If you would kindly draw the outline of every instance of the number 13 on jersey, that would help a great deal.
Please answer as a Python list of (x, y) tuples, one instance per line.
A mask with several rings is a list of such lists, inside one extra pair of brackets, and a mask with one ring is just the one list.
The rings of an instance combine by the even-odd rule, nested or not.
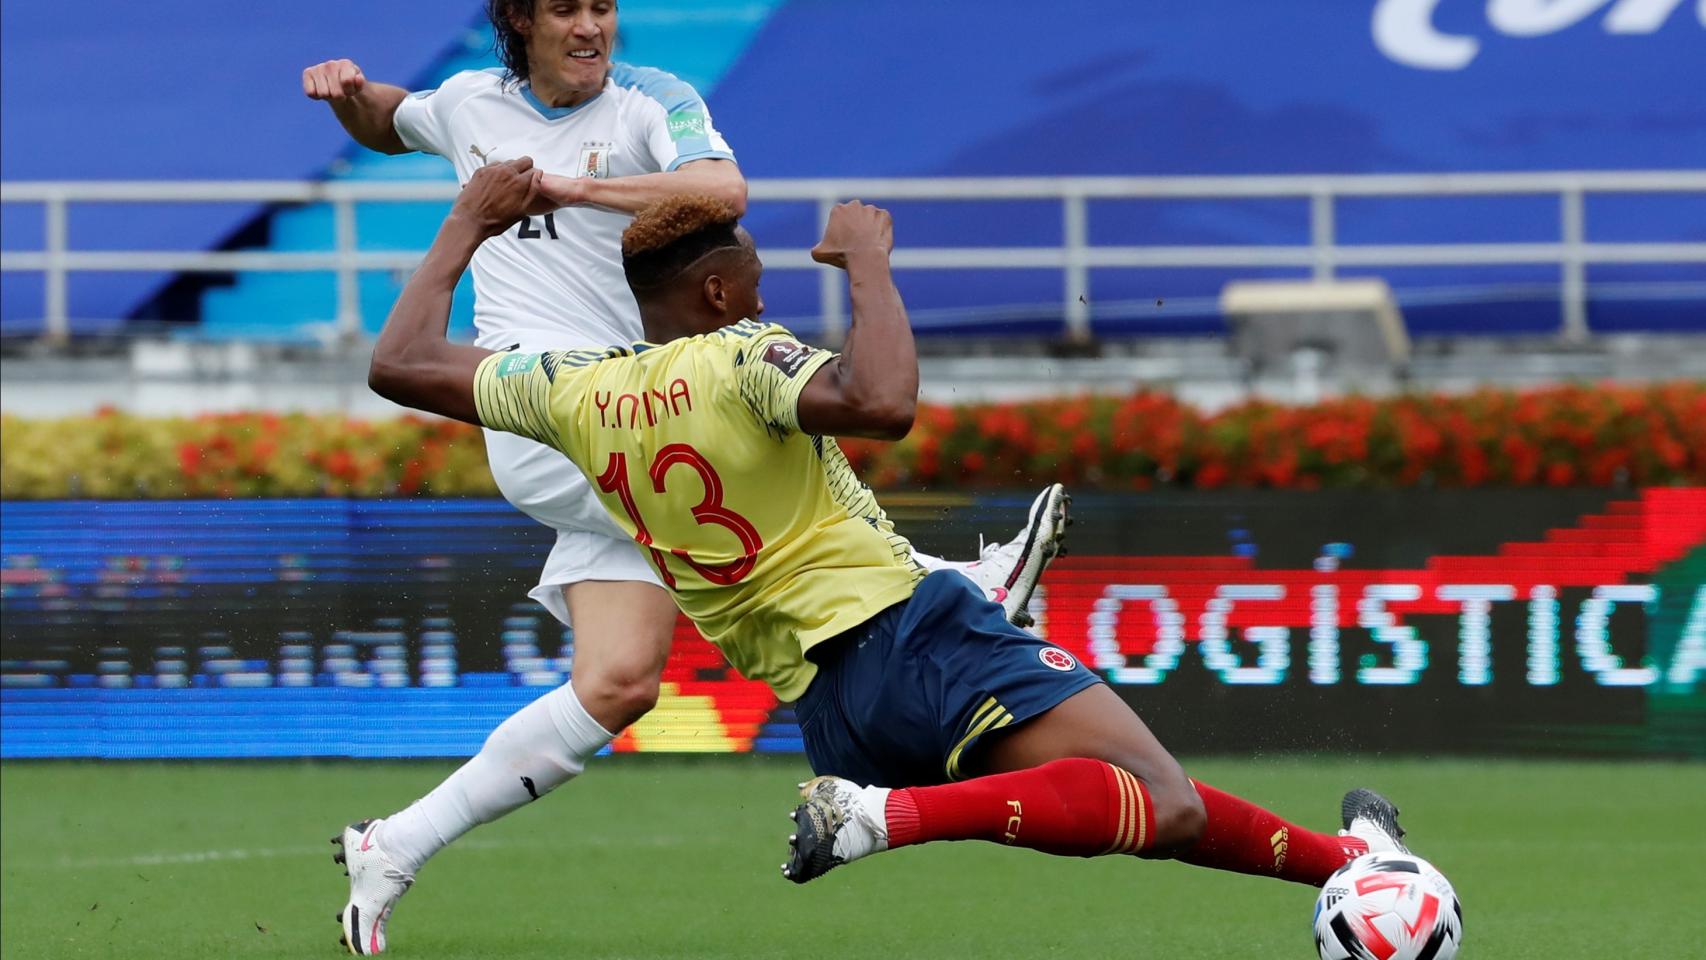
[[(690, 511), (697, 524), (721, 526), (731, 532), (740, 542), (742, 554), (734, 560), (721, 564), (704, 564), (694, 559), (687, 550), (678, 548), (670, 551), (709, 583), (724, 586), (735, 584), (750, 575), (756, 564), (757, 555), (763, 544), (760, 534), (750, 520), (723, 505), (723, 484), (717, 472), (701, 453), (689, 444), (675, 443), (662, 448), (648, 470), (654, 493), (665, 494), (667, 476), (674, 466), (687, 466), (697, 473), (703, 484), (704, 496)], [(648, 549), (665, 585), (673, 590), (677, 585), (635, 501), (628, 471), (627, 454), (612, 451), (605, 471), (596, 480), (601, 491), (616, 495), (636, 528), (635, 539)]]

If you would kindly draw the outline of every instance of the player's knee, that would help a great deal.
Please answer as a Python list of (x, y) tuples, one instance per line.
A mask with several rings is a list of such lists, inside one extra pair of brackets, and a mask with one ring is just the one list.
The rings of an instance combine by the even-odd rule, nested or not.
[(1206, 812), (1200, 796), (1181, 766), (1170, 756), (1136, 755), (1112, 762), (1128, 771), (1142, 782), (1152, 810), (1153, 820), (1151, 837), (1143, 847), (1150, 855), (1164, 857), (1174, 855), (1193, 846), (1202, 835), (1206, 826)]
[(1149, 794), (1154, 813), (1153, 837), (1146, 847), (1152, 854), (1164, 856), (1176, 854), (1194, 846), (1206, 828), (1206, 812), (1201, 799), (1190, 780), (1175, 763), (1163, 769), (1150, 769), (1142, 779)]
[(660, 689), (660, 676), (658, 671), (606, 668), (575, 677), (576, 691), (589, 713), (609, 731), (618, 732), (642, 717), (657, 705)]
[(625, 719), (623, 726), (633, 723), (649, 712), (657, 705), (660, 693), (660, 679), (658, 673), (644, 674), (614, 679), (614, 700), (617, 710)]
[(1155, 838), (1151, 846), (1158, 851), (1173, 852), (1186, 850), (1194, 846), (1203, 834), (1206, 826), (1206, 811), (1200, 797), (1186, 780), (1181, 788), (1176, 784), (1155, 799), (1156, 813)]

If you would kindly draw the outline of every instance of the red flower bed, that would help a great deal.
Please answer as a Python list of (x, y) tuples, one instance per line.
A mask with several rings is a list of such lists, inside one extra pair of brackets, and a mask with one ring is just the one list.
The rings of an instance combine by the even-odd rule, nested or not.
[[(1637, 387), (1572, 385), (1527, 392), (1500, 391), (1335, 400), (1303, 408), (1251, 401), (1209, 415), (1158, 392), (1017, 404), (921, 407), (913, 433), (900, 443), (842, 441), (856, 468), (874, 487), (1012, 488), (1057, 478), (1079, 489), (1140, 490), (1156, 487), (1379, 488), (1415, 486), (1635, 486), (1706, 483), (1706, 383), (1678, 383)], [(413, 417), (371, 422), (336, 416), (250, 414), (151, 419), (105, 412), (92, 417), (37, 421), (6, 417), (0, 428), (0, 495), (10, 498), (109, 497), (495, 495), (478, 430), (461, 424)]]
[(1159, 392), (1112, 398), (1095, 397), (1027, 404), (924, 408), (912, 435), (897, 445), (844, 440), (849, 455), (874, 486), (944, 486), (1011, 487), (1054, 477), (1079, 487), (1111, 489), (1258, 487), (1299, 489), (1437, 486), (1638, 485), (1696, 483), (1706, 479), (1706, 384), (1682, 383), (1639, 387), (1565, 386), (1529, 392), (1483, 391), (1460, 395), (1408, 395), (1380, 400), (1352, 397), (1299, 408), (1254, 400), (1208, 415)]

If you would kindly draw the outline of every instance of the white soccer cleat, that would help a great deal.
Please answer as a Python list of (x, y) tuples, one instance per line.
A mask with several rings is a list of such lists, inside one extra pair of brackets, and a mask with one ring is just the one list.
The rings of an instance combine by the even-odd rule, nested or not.
[(1049, 485), (1032, 502), (1026, 524), (1011, 541), (983, 546), (978, 562), (966, 566), (964, 572), (994, 601), (1000, 603), (1009, 621), (1017, 626), (1030, 627), (1034, 621), (1027, 609), (1043, 572), (1050, 561), (1062, 552), (1065, 529), (1070, 523), (1068, 512), (1070, 497), (1059, 483)]
[(888, 849), (886, 806), (889, 789), (877, 787), (862, 787), (840, 778), (826, 776), (816, 778), (800, 786), (804, 801), (789, 815), (795, 824), (795, 833), (789, 837), (789, 861), (781, 867), (783, 876), (796, 883), (805, 883), (840, 865)]
[(371, 819), (352, 824), (330, 841), (340, 849), (333, 856), (334, 862), (343, 864), (350, 881), (350, 899), (336, 917), (344, 929), (339, 943), (355, 955), (371, 955), (383, 952), (386, 946), (385, 927), (395, 904), (414, 882), (414, 877), (396, 867), (379, 844), (376, 835), (384, 819)]
[(1411, 853), (1402, 841), (1407, 832), (1398, 824), (1399, 809), (1382, 795), (1365, 788), (1358, 788), (1347, 793), (1342, 802), (1341, 813), (1343, 828), (1338, 835), (1359, 839), (1366, 843), (1370, 853)]

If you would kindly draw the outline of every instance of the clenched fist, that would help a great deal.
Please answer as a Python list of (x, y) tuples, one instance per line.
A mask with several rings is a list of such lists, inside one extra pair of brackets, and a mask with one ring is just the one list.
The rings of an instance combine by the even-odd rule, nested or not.
[(367, 82), (360, 68), (353, 61), (346, 59), (324, 61), (303, 70), (302, 79), (304, 92), (311, 99), (334, 102), (342, 101), (359, 95)]
[(866, 205), (857, 199), (838, 205), (831, 211), (822, 240), (811, 251), (812, 258), (820, 263), (846, 270), (850, 256), (863, 252), (878, 253), (886, 257), (893, 249), (892, 216), (883, 208)]
[(463, 217), (478, 226), (485, 236), (496, 236), (525, 216), (546, 213), (559, 205), (540, 192), (539, 185), (543, 172), (535, 168), (532, 158), (524, 156), (511, 161), (489, 164), (476, 171), (463, 189), (454, 206), (453, 215)]

